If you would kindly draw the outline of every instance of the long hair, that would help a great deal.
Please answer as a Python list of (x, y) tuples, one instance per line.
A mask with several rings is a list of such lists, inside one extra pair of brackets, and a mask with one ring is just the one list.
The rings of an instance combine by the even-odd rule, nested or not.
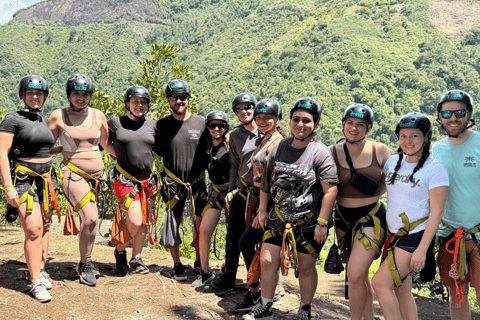
[[(227, 136), (227, 132), (226, 131), (222, 138), (222, 142), (225, 146), (227, 149), (228, 152), (229, 150), (229, 136)], [(211, 134), (208, 134), (207, 141), (206, 140), (206, 145), (207, 149), (211, 149), (213, 145), (213, 139)]]
[(276, 127), (276, 129), (280, 134), (283, 138), (289, 137), (289, 134), (283, 126), (278, 124)]
[(394, 169), (394, 172), (389, 180), (388, 179), (388, 184), (394, 184), (397, 174), (401, 167), (402, 160), (404, 155), (403, 151), (400, 146), (397, 150), (397, 152), (399, 156), (398, 160)]

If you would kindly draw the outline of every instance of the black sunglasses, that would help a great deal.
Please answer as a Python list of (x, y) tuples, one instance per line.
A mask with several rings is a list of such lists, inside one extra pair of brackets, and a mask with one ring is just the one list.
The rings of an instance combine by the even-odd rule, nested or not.
[(250, 105), (246, 105), (242, 107), (238, 107), (235, 109), (236, 113), (240, 113), (245, 110), (245, 111), (250, 110), (254, 107), (253, 106), (249, 104)]
[(463, 118), (466, 116), (467, 110), (465, 109), (461, 110), (451, 111), (450, 110), (440, 111), (441, 117), (445, 119), (447, 119), (451, 118), (454, 113), (455, 115), (455, 117), (458, 118)]
[(174, 96), (170, 96), (169, 99), (173, 101), (177, 101), (179, 99), (181, 101), (186, 101), (188, 97), (187, 95), (172, 95)]
[(216, 128), (220, 129), (223, 129), (227, 127), (227, 125), (222, 123), (211, 123), (206, 126), (210, 129), (214, 129)]

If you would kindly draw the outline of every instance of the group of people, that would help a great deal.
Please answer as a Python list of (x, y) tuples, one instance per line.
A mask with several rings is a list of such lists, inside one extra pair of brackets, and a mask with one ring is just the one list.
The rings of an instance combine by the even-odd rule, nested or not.
[[(480, 198), (474, 192), (480, 188), (480, 134), (472, 129), (473, 98), (462, 90), (451, 90), (441, 96), (435, 118), (448, 136), (435, 143), (431, 154), (432, 124), (426, 115), (416, 112), (403, 115), (396, 124), (395, 133), (400, 141), (398, 151), (393, 156), (384, 144), (366, 139), (374, 124), (374, 112), (365, 104), (353, 104), (345, 109), (341, 122), (345, 141), (328, 147), (316, 138), (323, 109), (314, 98), (299, 98), (290, 109), (290, 135), (280, 124), (282, 109), (278, 101), (269, 98), (258, 101), (251, 93), (241, 93), (233, 98), (232, 109), (241, 124), (228, 135), (230, 124), (227, 114), (220, 110), (210, 112), (205, 118), (188, 112), (191, 90), (184, 80), (171, 80), (164, 89), (172, 114), (157, 121), (147, 118), (150, 102), (149, 90), (140, 86), (128, 87), (124, 96), (126, 115), (107, 120), (103, 113), (88, 106), (93, 94), (93, 83), (86, 75), (74, 74), (67, 79), (66, 92), (70, 107), (55, 110), (46, 123), (39, 114), (49, 92), (46, 80), (36, 75), (25, 76), (20, 82), (19, 95), (24, 104), (23, 110), (7, 115), (0, 125), (0, 172), (8, 204), (18, 211), (25, 235), (25, 256), (32, 282), (32, 293), (39, 302), (51, 301), (49, 276), (45, 269), (49, 237), (50, 207), (58, 208), (52, 181), (52, 154), (62, 153), (61, 186), (72, 210), (80, 215), (79, 242), (80, 259), (76, 269), (82, 283), (94, 286), (100, 273), (92, 261), (92, 253), (105, 175), (99, 145), (118, 161), (114, 171), (115, 194), (130, 237), (116, 245), (114, 253), (118, 272), (146, 274), (149, 270), (141, 255), (155, 207), (155, 192), (159, 192), (178, 228), (184, 218), (192, 219), (197, 240), (194, 268), (200, 275), (191, 285), (221, 290), (234, 286), (241, 252), (249, 275), (249, 289), (237, 310), (246, 311), (243, 319), (273, 319), (272, 308), (282, 295), (279, 274), (287, 275), (291, 265), (299, 281), (301, 303), (295, 319), (311, 319), (311, 307), (318, 281), (315, 263), (332, 227), (347, 263), (348, 291), (352, 319), (373, 319), (373, 291), (377, 296), (385, 319), (418, 319), (412, 292), (412, 272), (427, 272), (435, 267), (433, 250), (436, 238), (440, 244), (437, 260), (443, 284), (450, 289), (451, 319), (471, 319), (468, 298), (469, 282), (476, 290), (480, 288), (480, 261), (478, 237), (480, 233)], [(225, 266), (220, 274), (215, 274), (208, 265), (213, 232), (222, 214), (226, 214), (227, 226)], [(174, 262), (173, 277), (180, 281), (187, 280), (185, 266), (181, 263), (178, 246), (169, 248)], [(382, 261), (371, 282), (367, 272), (373, 261), (380, 257)], [(153, 153), (163, 158), (165, 170), (157, 176)], [(378, 200), (387, 191), (387, 207)], [(132, 256), (128, 261), (126, 249), (132, 245)], [(205, 181), (205, 170), (209, 178), (209, 186)], [(58, 138), (62, 146), (54, 147)]]

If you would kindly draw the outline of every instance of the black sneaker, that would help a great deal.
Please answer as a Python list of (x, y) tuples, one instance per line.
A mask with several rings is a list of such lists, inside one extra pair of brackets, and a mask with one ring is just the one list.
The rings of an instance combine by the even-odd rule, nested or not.
[(211, 287), (212, 285), (213, 289), (217, 290), (217, 291), (226, 289), (232, 287), (236, 283), (230, 283), (225, 281), (222, 276), (218, 276), (220, 277), (216, 277), (211, 283)]
[(116, 261), (116, 268), (120, 273), (124, 274), (128, 273), (130, 268), (128, 263), (127, 262), (127, 252), (125, 251), (117, 251), (115, 248), (114, 254)]
[(76, 271), (77, 273), (80, 277), (80, 282), (90, 286), (95, 286), (96, 284), (96, 278), (93, 272), (94, 266), (92, 262), (82, 263), (81, 261), (77, 264)]
[(136, 257), (138, 258), (132, 258), (130, 261), (130, 267), (133, 272), (140, 274), (147, 274), (149, 273), (149, 269), (148, 268), (143, 261), (141, 257)]
[(196, 273), (200, 274), (202, 270), (201, 266), (201, 262), (200, 260), (196, 260), (194, 263), (194, 267), (193, 269)]
[(303, 305), (302, 308), (300, 308), (294, 319), (295, 320), (310, 320), (311, 318), (311, 306), (309, 305)]
[(174, 276), (173, 274), (174, 279), (179, 281), (183, 281), (187, 280), (187, 275), (185, 271), (185, 269), (182, 263), (181, 262), (177, 262), (174, 266)]
[(245, 294), (243, 302), (238, 305), (236, 309), (236, 310), (241, 311), (249, 311), (253, 309), (260, 301), (261, 297), (261, 292), (253, 292), (249, 291)]
[(192, 284), (193, 287), (204, 287), (204, 289), (209, 289), (209, 284), (214, 278), (215, 280), (215, 275), (211, 272), (203, 272), (203, 270), (202, 269), (201, 273), (197, 278)]
[(269, 302), (264, 306), (260, 304), (249, 313), (243, 316), (243, 320), (254, 320), (258, 319), (267, 320), (273, 320), (272, 303), (273, 302)]

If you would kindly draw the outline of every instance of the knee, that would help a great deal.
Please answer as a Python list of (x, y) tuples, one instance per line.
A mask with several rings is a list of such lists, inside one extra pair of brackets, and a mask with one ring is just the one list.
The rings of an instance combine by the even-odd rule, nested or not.
[(99, 217), (90, 215), (86, 216), (84, 215), (81, 219), (81, 224), (82, 224), (84, 229), (90, 230), (94, 230), (96, 226), (98, 219), (98, 218)]
[(31, 241), (35, 241), (41, 239), (43, 235), (43, 226), (40, 224), (30, 224), (26, 226), (24, 230), (25, 234), (25, 240)]
[(347, 273), (348, 279), (350, 283), (356, 283), (367, 280), (366, 279), (367, 275), (363, 273), (359, 270), (357, 268), (351, 267), (351, 265), (348, 266)]
[[(375, 275), (372, 280), (371, 283), (373, 288), (375, 292), (380, 292), (383, 288), (383, 280), (382, 282), (379, 276)], [(349, 280), (350, 282), (350, 277)]]
[(302, 265), (300, 262), (298, 268), (299, 275), (306, 276), (304, 277), (315, 276), (317, 273), (314, 263), (313, 265), (310, 264)]

